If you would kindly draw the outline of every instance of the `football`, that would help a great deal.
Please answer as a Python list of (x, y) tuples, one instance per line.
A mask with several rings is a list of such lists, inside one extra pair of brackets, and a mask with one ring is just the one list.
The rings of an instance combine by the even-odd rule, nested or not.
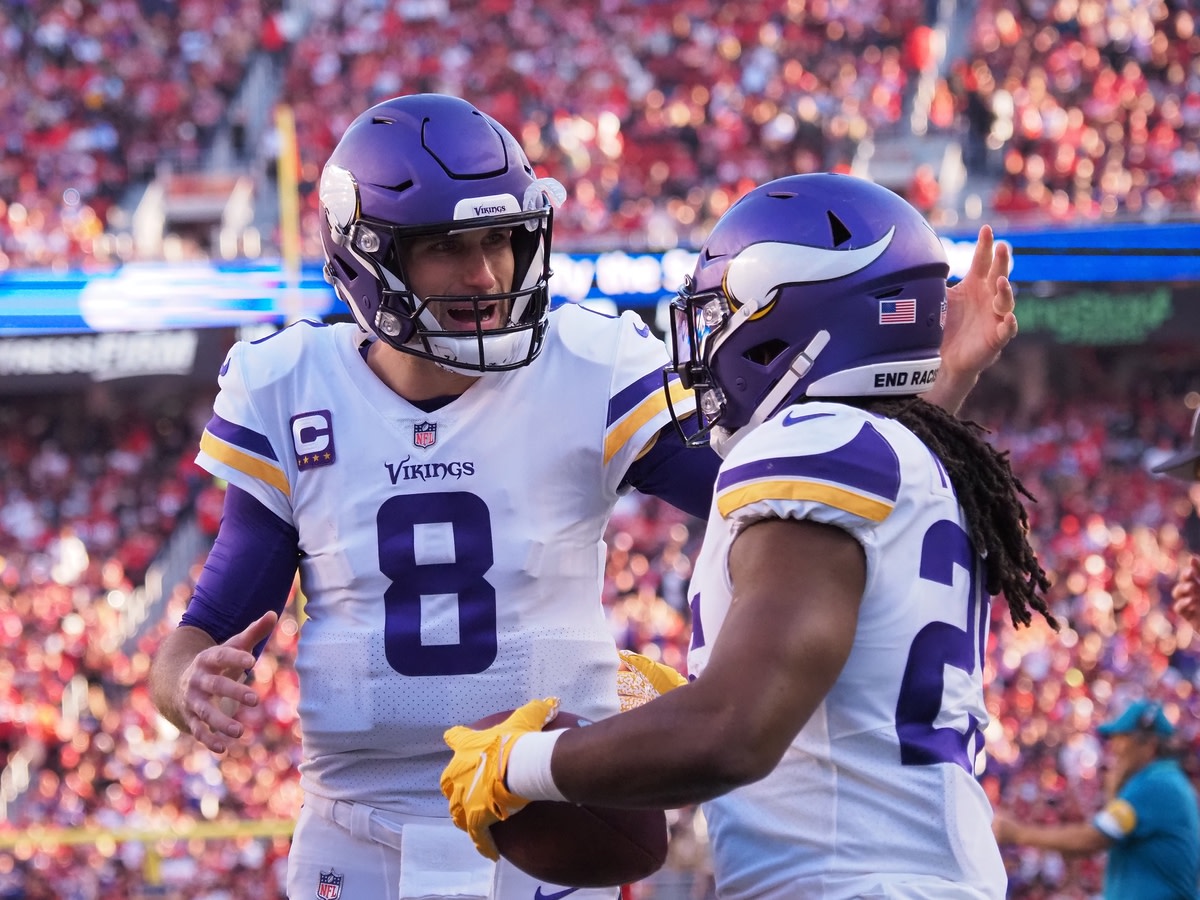
[[(609, 887), (634, 883), (656, 872), (665, 863), (668, 840), (665, 813), (660, 810), (623, 809), (549, 801), (533, 801), (517, 813), (491, 827), (491, 834), (500, 855), (525, 873), (544, 882), (571, 887)], [(574, 714), (560, 710), (554, 720), (545, 726), (545, 730), (585, 726), (589, 721)], [(510, 714), (511, 710), (489, 715), (470, 726), (479, 730), (497, 724)]]

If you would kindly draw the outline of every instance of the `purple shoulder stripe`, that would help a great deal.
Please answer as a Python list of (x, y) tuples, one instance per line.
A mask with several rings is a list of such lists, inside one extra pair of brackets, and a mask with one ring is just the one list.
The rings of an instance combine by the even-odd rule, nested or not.
[(873, 426), (867, 423), (851, 441), (831, 451), (812, 455), (780, 457), (759, 460), (726, 470), (718, 477), (717, 488), (718, 494), (743, 482), (765, 479), (787, 479), (820, 480), (893, 501), (898, 497), (900, 483), (900, 469), (899, 460), (893, 448)]
[(662, 367), (653, 370), (619, 392), (609, 400), (606, 428), (622, 418), (656, 392), (663, 392), (663, 386)]
[(215, 413), (207, 424), (205, 430), (222, 441), (265, 458), (278, 462), (277, 457), (269, 441), (264, 435), (226, 420)]

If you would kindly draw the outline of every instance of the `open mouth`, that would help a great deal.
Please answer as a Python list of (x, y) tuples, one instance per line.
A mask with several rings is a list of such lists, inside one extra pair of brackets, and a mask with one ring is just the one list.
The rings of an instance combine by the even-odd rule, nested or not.
[(446, 310), (447, 318), (456, 325), (461, 326), (461, 330), (480, 328), (494, 328), (499, 326), (499, 305), (496, 301), (491, 303), (482, 303), (461, 307), (450, 307)]

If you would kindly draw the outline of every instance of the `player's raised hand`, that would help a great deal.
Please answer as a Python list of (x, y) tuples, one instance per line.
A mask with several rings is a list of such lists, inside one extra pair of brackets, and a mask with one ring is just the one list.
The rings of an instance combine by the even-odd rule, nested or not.
[(622, 712), (638, 707), (675, 688), (687, 684), (687, 679), (672, 667), (655, 661), (643, 655), (627, 650), (620, 650), (619, 654), (622, 664), (618, 672), (618, 692)]
[(1003, 349), (1018, 332), (1014, 293), (1007, 276), (1011, 266), (1011, 251), (1007, 243), (996, 244), (991, 226), (983, 225), (979, 232), (977, 244), (969, 272), (961, 281), (947, 290), (947, 313), (941, 352), (943, 369), (955, 374), (979, 373), (995, 362)]
[(1185, 566), (1181, 567), (1179, 577), (1172, 589), (1173, 609), (1195, 628), (1200, 630), (1200, 556), (1193, 555)]
[(498, 860), (498, 853), (489, 832), (491, 825), (504, 820), (527, 805), (528, 801), (510, 792), (505, 782), (508, 760), (517, 738), (526, 733), (538, 732), (557, 715), (559, 700), (552, 697), (532, 701), (515, 710), (500, 723), (485, 729), (477, 730), (464, 726), (457, 726), (446, 731), (443, 738), (455, 753), (440, 778), (441, 791), (448, 798), (451, 816), (456, 826), (468, 833), (481, 854), (493, 860)]
[(258, 696), (244, 682), (245, 673), (253, 667), (255, 660), (252, 649), (269, 636), (278, 619), (278, 614), (273, 611), (266, 613), (240, 633), (221, 644), (210, 647), (197, 654), (181, 675), (183, 697), (180, 707), (188, 729), (194, 737), (215, 753), (223, 753), (227, 748), (229, 738), (241, 738), (244, 728), (235, 718), (240, 708), (257, 706)]

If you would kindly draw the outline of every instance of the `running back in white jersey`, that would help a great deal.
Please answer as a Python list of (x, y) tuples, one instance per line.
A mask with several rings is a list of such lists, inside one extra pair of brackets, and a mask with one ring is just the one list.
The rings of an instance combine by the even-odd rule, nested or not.
[(665, 348), (634, 315), (613, 319), (569, 306), (553, 314), (545, 349), (531, 366), (478, 379), (462, 396), (435, 412), (425, 413), (390, 391), (366, 366), (358, 327), (301, 322), (262, 341), (235, 345), (222, 371), (215, 415), (202, 439), (198, 463), (253, 495), (299, 531), (305, 614), (296, 664), (301, 678), (302, 787), (328, 799), (356, 801), (401, 814), (447, 816), (438, 778), (450, 755), (441, 737), (446, 728), (524, 704), (530, 697), (560, 696), (563, 709), (596, 719), (617, 712), (615, 645), (600, 602), (604, 554), (603, 532), (628, 467), (669, 420), (662, 388)]
[(787, 409), (748, 435), (725, 459), (690, 592), (694, 616), (689, 671), (701, 674), (731, 601), (727, 562), (731, 541), (746, 524), (770, 517), (807, 519), (844, 528), (864, 546), (867, 578), (852, 651), (834, 686), (769, 777), (706, 804), (721, 898), (1004, 897), (1006, 876), (990, 827), (991, 807), (974, 774), (987, 716), (981, 679), (990, 605), (981, 583), (981, 563), (968, 538), (964, 516), (943, 466), (915, 435), (895, 421), (840, 404), (813, 402)]

